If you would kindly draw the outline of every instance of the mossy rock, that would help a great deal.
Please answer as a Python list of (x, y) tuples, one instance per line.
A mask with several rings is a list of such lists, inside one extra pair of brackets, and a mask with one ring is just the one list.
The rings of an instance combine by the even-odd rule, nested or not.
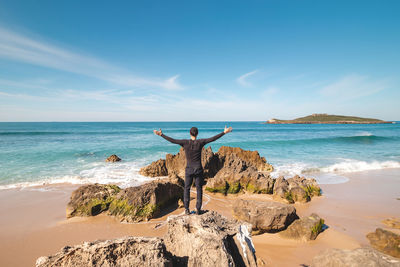
[(228, 191), (229, 185), (227, 182), (224, 182), (222, 186), (210, 187), (208, 187), (206, 186), (205, 190), (210, 192), (213, 193), (221, 193), (225, 195), (226, 195)]
[(229, 184), (229, 187), (227, 193), (230, 194), (236, 194), (240, 192), (241, 190), (241, 186), (240, 182), (234, 182), (236, 183)]
[(75, 216), (95, 216), (108, 209), (109, 205), (113, 200), (115, 196), (119, 193), (121, 189), (115, 185), (109, 185), (94, 184), (82, 186), (72, 192), (71, 196), (70, 201), (67, 205), (66, 214), (68, 218)]
[(310, 199), (311, 197), (316, 196), (321, 196), (321, 189), (317, 186), (312, 185), (308, 185), (304, 187), (302, 187), (305, 191), (308, 197), (309, 195)]
[(290, 203), (294, 203), (293, 197), (291, 192), (289, 191), (287, 192), (285, 192), (284, 198)]
[(149, 203), (142, 206), (136, 206), (130, 205), (128, 199), (114, 199), (109, 206), (109, 211), (107, 212), (111, 215), (119, 217), (125, 221), (138, 221), (147, 220), (153, 217), (155, 213), (158, 209), (156, 205)]

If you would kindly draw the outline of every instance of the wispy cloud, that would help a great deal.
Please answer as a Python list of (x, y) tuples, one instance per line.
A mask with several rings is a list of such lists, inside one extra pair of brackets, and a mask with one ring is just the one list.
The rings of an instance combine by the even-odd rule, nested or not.
[(152, 87), (161, 88), (169, 90), (178, 90), (183, 88), (178, 81), (179, 74), (165, 79), (149, 77), (140, 77), (132, 74), (124, 70), (97, 58), (70, 51), (56, 46), (43, 41), (40, 41), (0, 27), (0, 57), (27, 63), (79, 74), (96, 78), (105, 81), (121, 85), (135, 87)]
[(356, 74), (352, 74), (342, 78), (337, 81), (323, 87), (320, 91), (323, 96), (333, 97), (337, 99), (352, 99), (370, 95), (374, 94), (385, 89), (387, 85), (385, 81), (375, 81), (371, 80), (368, 76), (364, 76)]
[(259, 70), (256, 70), (249, 72), (242, 75), (235, 80), (241, 85), (247, 87), (252, 85), (251, 83), (247, 81), (248, 78), (253, 75), (257, 73), (258, 71)]

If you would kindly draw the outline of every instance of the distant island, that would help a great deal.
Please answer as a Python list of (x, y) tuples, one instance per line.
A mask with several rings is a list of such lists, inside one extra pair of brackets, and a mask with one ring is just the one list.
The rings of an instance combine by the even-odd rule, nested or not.
[(281, 120), (273, 118), (265, 122), (267, 124), (374, 124), (389, 123), (393, 123), (391, 122), (385, 121), (377, 119), (367, 118), (356, 117), (352, 116), (332, 115), (327, 114), (314, 114), (304, 117), (298, 118), (291, 120)]

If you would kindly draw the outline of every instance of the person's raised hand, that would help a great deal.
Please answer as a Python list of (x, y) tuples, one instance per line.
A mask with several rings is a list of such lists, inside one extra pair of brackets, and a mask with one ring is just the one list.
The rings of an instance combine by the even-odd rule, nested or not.
[(224, 131), (225, 134), (231, 132), (233, 130), (232, 127), (227, 128), (226, 125)]
[(159, 136), (163, 135), (162, 134), (162, 130), (160, 128), (157, 132), (157, 130), (152, 131), (155, 132), (153, 133)]

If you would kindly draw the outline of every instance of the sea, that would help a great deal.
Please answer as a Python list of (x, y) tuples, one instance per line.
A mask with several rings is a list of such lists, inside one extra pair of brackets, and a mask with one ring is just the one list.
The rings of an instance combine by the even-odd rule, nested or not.
[[(226, 125), (233, 127), (233, 131), (209, 145), (215, 153), (222, 146), (240, 147), (246, 150), (257, 150), (275, 169), (272, 175), (290, 177), (297, 174), (302, 176), (315, 178), (322, 185), (348, 182), (347, 173), (393, 168), (400, 168), (400, 121), (389, 124), (265, 124), (261, 122), (34, 122), (13, 123), (7, 122), (0, 122), (0, 190), (15, 188), (32, 188), (44, 185), (97, 183), (112, 183), (125, 187), (139, 185), (152, 179), (139, 175), (140, 168), (154, 161), (165, 157), (167, 153), (177, 153), (180, 147), (170, 143), (153, 133), (153, 129), (162, 129), (163, 133), (177, 139), (189, 138), (189, 129), (194, 126), (199, 128), (199, 138), (206, 138), (220, 133)], [(117, 154), (123, 161), (115, 163), (106, 163), (105, 159), (112, 154)]]

